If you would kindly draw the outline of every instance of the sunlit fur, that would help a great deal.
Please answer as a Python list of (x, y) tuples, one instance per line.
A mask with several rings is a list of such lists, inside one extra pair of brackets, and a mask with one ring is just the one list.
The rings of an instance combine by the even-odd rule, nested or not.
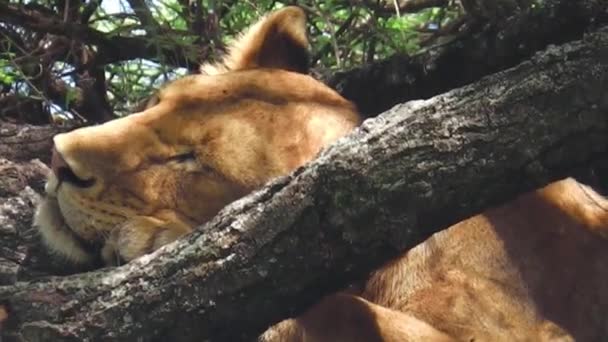
[[(292, 7), (272, 13), (238, 39), (221, 62), (203, 67), (203, 75), (185, 77), (165, 87), (143, 112), (99, 126), (85, 128), (55, 137), (56, 150), (81, 180), (95, 179), (94, 185), (83, 189), (49, 175), (46, 198), (37, 211), (36, 221), (45, 242), (58, 253), (75, 262), (86, 262), (93, 257), (81, 241), (101, 243), (103, 259), (108, 263), (136, 258), (184, 235), (195, 225), (207, 221), (222, 207), (274, 177), (285, 174), (314, 158), (320, 149), (353, 129), (360, 121), (352, 105), (319, 82), (296, 71), (304, 72), (306, 43), (303, 11)], [(358, 288), (326, 297), (300, 316), (280, 322), (261, 335), (260, 341), (318, 342), (421, 341), (598, 341), (608, 333), (608, 241), (608, 200), (573, 179), (565, 179), (449, 227), (371, 274)], [(173, 157), (194, 152), (194, 160)]]
[[(201, 66), (201, 73), (209, 75), (214, 75), (231, 71), (255, 68), (275, 68), (299, 72), (307, 71), (308, 54), (306, 50), (308, 43), (306, 32), (306, 19), (300, 9), (289, 8), (285, 10), (274, 12), (263, 18), (241, 35), (234, 43), (229, 46), (229, 53), (218, 63), (211, 63)], [(288, 41), (282, 38), (288, 36)]]
[(54, 137), (55, 149), (76, 176), (83, 180), (94, 180), (94, 186), (84, 188), (67, 181), (59, 182), (55, 174), (49, 175), (46, 198), (39, 206), (35, 220), (43, 239), (52, 250), (74, 262), (88, 262), (94, 257), (85, 245), (101, 246), (101, 254), (106, 263), (113, 264), (120, 260), (128, 261), (147, 253), (191, 231), (193, 227), (208, 220), (227, 204), (259, 187), (272, 178), (286, 174), (314, 158), (323, 147), (349, 132), (360, 123), (360, 119), (353, 105), (322, 83), (302, 73), (289, 70), (306, 71), (305, 57), (308, 52), (304, 13), (300, 8), (288, 7), (265, 18), (234, 43), (229, 55), (215, 67), (205, 67), (207, 74), (187, 76), (163, 87), (144, 111), (97, 126), (82, 128)]
[(313, 341), (317, 342), (344, 341), (360, 342), (371, 341), (604, 341), (608, 333), (608, 201), (590, 188), (572, 179), (564, 179), (521, 197), (509, 203), (463, 221), (437, 234), (371, 274), (358, 291), (329, 296), (299, 317), (281, 322), (263, 334), (259, 341)]

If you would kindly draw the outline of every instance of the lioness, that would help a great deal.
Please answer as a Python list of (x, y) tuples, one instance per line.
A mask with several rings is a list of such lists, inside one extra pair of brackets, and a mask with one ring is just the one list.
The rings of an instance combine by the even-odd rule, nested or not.
[(308, 71), (308, 43), (303, 10), (291, 6), (270, 15), (255, 25), (237, 40), (221, 63), (202, 66), (202, 74), (184, 77), (167, 85), (152, 98), (144, 111), (97, 126), (83, 128), (55, 136), (51, 174), (46, 185), (46, 198), (38, 208), (35, 220), (43, 239), (50, 248), (74, 262), (83, 263), (92, 261), (99, 252), (106, 264), (113, 264), (134, 259), (178, 238), (212, 217), (228, 203), (250, 192), (274, 177), (286, 174), (314, 158), (320, 149), (349, 132), (361, 122), (353, 104), (320, 82), (304, 74)]
[[(225, 205), (276, 176), (286, 174), (315, 157), (319, 150), (355, 128), (361, 122), (354, 106), (326, 86), (304, 74), (307, 70), (307, 44), (304, 13), (299, 8), (289, 7), (268, 15), (238, 39), (220, 64), (203, 66), (201, 75), (189, 76), (165, 86), (142, 112), (97, 126), (55, 136), (51, 175), (46, 186), (47, 196), (37, 210), (35, 221), (47, 246), (75, 263), (87, 263), (99, 257), (109, 264), (126, 262), (151, 251), (191, 231), (197, 225), (207, 221)], [(261, 341), (569, 341), (596, 341), (608, 335), (608, 243), (603, 237), (608, 236), (608, 201), (588, 187), (568, 178), (523, 196), (506, 205), (465, 220), (440, 233), (374, 272), (358, 289), (329, 296), (301, 316), (279, 323), (260, 336)]]

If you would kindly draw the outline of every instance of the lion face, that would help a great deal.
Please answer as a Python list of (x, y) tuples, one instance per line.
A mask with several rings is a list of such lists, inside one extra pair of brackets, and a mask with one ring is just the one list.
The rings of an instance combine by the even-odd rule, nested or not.
[(271, 14), (255, 25), (234, 44), (222, 63), (203, 67), (204, 73), (185, 77), (162, 88), (144, 111), (97, 126), (83, 128), (55, 136), (52, 167), (46, 187), (47, 196), (38, 209), (35, 220), (43, 239), (50, 248), (76, 262), (89, 262), (97, 252), (110, 265), (117, 260), (128, 261), (174, 240), (215, 215), (222, 207), (275, 177), (286, 174), (310, 160), (325, 146), (352, 130), (360, 121), (352, 104), (324, 85), (301, 72), (305, 71), (307, 45), (304, 14), (299, 8), (289, 7)]

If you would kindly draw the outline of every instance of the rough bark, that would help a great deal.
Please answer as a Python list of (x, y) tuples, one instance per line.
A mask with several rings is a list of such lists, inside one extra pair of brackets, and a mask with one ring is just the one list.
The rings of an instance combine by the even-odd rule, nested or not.
[[(335, 74), (328, 78), (327, 82), (344, 96), (357, 104), (363, 114), (371, 116), (386, 110), (396, 104), (416, 99), (426, 99), (454, 88), (468, 84), (482, 77), (516, 65), (551, 44), (558, 44), (582, 38), (583, 34), (608, 23), (608, 2), (603, 0), (545, 0), (545, 7), (489, 23), (481, 29), (469, 27), (468, 31), (445, 37), (424, 51), (414, 56), (396, 55), (385, 60), (348, 71)], [(483, 0), (478, 2), (493, 3), (493, 1)], [(482, 21), (477, 25), (485, 25)]]
[(50, 258), (45, 248), (41, 248), (37, 233), (32, 226), (32, 220), (33, 210), (43, 190), (46, 175), (49, 170), (45, 163), (50, 161), (50, 151), (53, 135), (68, 129), (68, 127), (52, 126), (36, 126), (24, 124), (19, 125), (12, 123), (0, 121), (0, 285), (12, 284), (19, 280), (27, 279), (50, 274), (60, 274), (73, 273), (78, 269), (72, 268), (66, 268), (65, 264), (54, 258)]
[(217, 217), (186, 238), (122, 267), (66, 277), (52, 277), (0, 287), (0, 297), (11, 310), (2, 334), (11, 340), (50, 341), (114, 340), (123, 341), (250, 340), (271, 323), (297, 313), (319, 297), (342, 286), (447, 225), (526, 190), (568, 174), (591, 161), (605, 161), (608, 153), (608, 96), (604, 90), (608, 81), (608, 29), (587, 36), (584, 40), (550, 48), (517, 67), (482, 79), (475, 84), (426, 100), (399, 105), (375, 119), (365, 122), (360, 129), (323, 152), (314, 162), (227, 207)]
[(69, 129), (69, 127), (53, 126), (40, 126), (24, 124), (18, 124), (0, 121), (0, 158), (4, 158), (15, 162), (26, 161), (37, 158), (48, 163), (50, 160), (49, 152), (52, 146), (52, 136), (58, 133)]

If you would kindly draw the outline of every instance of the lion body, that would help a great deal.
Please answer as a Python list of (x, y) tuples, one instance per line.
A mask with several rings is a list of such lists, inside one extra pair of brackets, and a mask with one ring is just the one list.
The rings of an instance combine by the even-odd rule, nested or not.
[[(88, 263), (98, 255), (107, 264), (125, 263), (175, 240), (212, 218), (222, 207), (276, 177), (287, 174), (314, 158), (321, 149), (353, 130), (361, 121), (354, 106), (328, 87), (306, 75), (306, 38), (304, 14), (300, 9), (290, 7), (267, 16), (236, 41), (222, 63), (204, 66), (200, 75), (187, 76), (164, 87), (142, 112), (97, 126), (83, 128), (56, 136), (52, 167), (46, 187), (47, 196), (39, 206), (35, 221), (47, 246), (75, 263)], [(608, 247), (605, 238), (608, 234), (608, 200), (571, 179), (565, 179), (459, 223), (433, 237), (371, 274), (358, 291), (330, 295), (299, 317), (283, 321), (262, 334), (261, 341), (527, 341), (570, 340), (592, 341), (608, 333), (606, 311), (608, 304)]]

